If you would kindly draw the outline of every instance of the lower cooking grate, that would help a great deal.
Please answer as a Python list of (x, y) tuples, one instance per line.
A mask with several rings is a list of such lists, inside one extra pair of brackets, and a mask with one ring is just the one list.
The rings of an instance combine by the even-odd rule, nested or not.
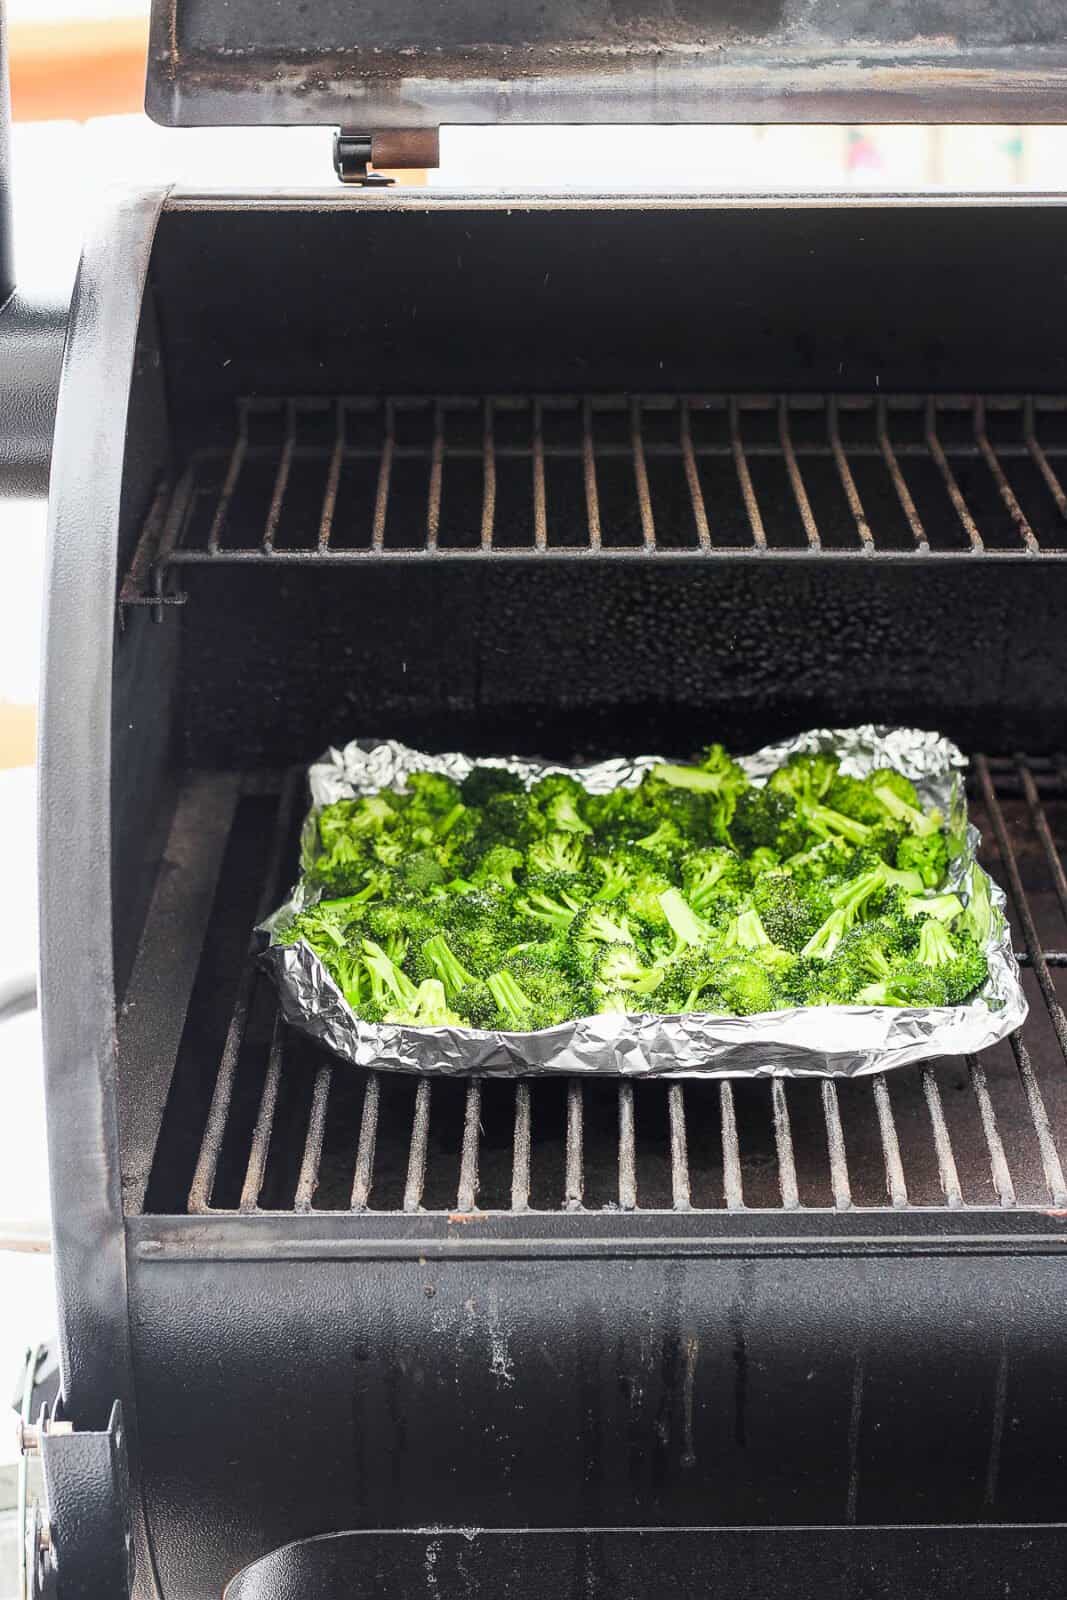
[(722, 553), (788, 558), (999, 557), (1067, 556), (1067, 500), (1060, 472), (1067, 447), (1067, 400), (1053, 397), (897, 396), (595, 396), (256, 399), (240, 402), (232, 442), (194, 451), (176, 484), (163, 487), (120, 592), (122, 605), (182, 604), (181, 571), (260, 563), (302, 567), (402, 560), (699, 558)]
[[(681, 1082), (424, 1080), (362, 1071), (337, 1062), (280, 1022), (270, 985), (254, 963), (247, 930), (292, 879), (303, 791), (299, 773), (277, 788), (213, 774), (191, 779), (180, 800), (166, 857), (182, 869), (162, 875), (129, 989), (120, 1027), (120, 1066), (133, 1079), (124, 1099), (138, 1106), (125, 1130), (128, 1209), (154, 1213), (567, 1211), (812, 1210), (1067, 1207), (1067, 1020), (1055, 985), (1067, 962), (1067, 886), (1061, 853), (1067, 833), (1067, 761), (974, 760), (971, 803), (988, 867), (1006, 888), (1032, 1012), (1024, 1030), (981, 1056), (854, 1081), (785, 1080)], [(269, 885), (256, 907), (255, 885)]]

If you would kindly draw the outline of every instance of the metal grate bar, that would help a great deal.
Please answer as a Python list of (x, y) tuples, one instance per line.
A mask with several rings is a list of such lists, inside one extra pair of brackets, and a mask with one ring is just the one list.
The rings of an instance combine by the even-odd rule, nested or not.
[(730, 1082), (725, 1079), (720, 1082), (720, 1106), (724, 1193), (727, 1210), (737, 1210), (744, 1208), (743, 1186), (740, 1153), (733, 1092)]
[(385, 408), (385, 431), (381, 452), (372, 529), (372, 549), (380, 553), (384, 546), (385, 530), (394, 454), (396, 449), (395, 434), (395, 403), (387, 400)]
[(1048, 1193), (1054, 1205), (1064, 1205), (1067, 1201), (1067, 1185), (1047, 1112), (1033, 1068), (1028, 1050), (1019, 1033), (1011, 1035), (1011, 1045), (1020, 1079), (1027, 1099), (1031, 1119), (1037, 1138)]
[(403, 1210), (409, 1214), (420, 1210), (424, 1189), (427, 1159), (431, 1104), (431, 1084), (429, 1079), (420, 1079), (416, 1091), (408, 1165), (403, 1200)]
[(679, 408), (679, 436), (685, 472), (699, 544), (704, 551), (711, 548), (711, 537), (698, 467), (693, 447), (690, 406), (688, 400), (682, 399)]
[[(254, 931), (250, 937), (246, 958), (239, 981), (189, 1195), (189, 1211), (201, 1214), (210, 1209), (211, 1197), (227, 1122), (237, 1068), (252, 999), (259, 973), (252, 959), (257, 949), (257, 937)], [(264, 876), (264, 888), (259, 900), (255, 919), (256, 925), (268, 914), (277, 896), (283, 850), (292, 822), (298, 787), (297, 773), (291, 773), (283, 788)]]
[(273, 553), (274, 543), (289, 478), (295, 445), (296, 416), (294, 402), (288, 401), (286, 407), (286, 426), (284, 442), (275, 479), (262, 541), (262, 548), (267, 555)]
[(566, 1151), (565, 1182), (565, 1209), (570, 1210), (582, 1209), (584, 1196), (583, 1137), (583, 1088), (580, 1080), (572, 1079), (568, 1084), (567, 1096), (565, 1145)]
[(494, 411), (494, 401), (488, 397), (484, 403), (482, 452), (483, 460), (483, 494), (480, 542), (483, 552), (491, 551), (494, 530), (496, 499), (496, 465)]
[(1067, 1019), (1057, 997), (1054, 984), (1040, 941), (1023, 885), (1016, 854), (1009, 835), (1001, 806), (996, 796), (986, 756), (978, 754), (974, 763), (983, 799), (988, 810), (999, 852), (1008, 877), (1009, 888), (1032, 967), (1038, 982), (1060, 1048), (1067, 1062)]
[(970, 1056), (968, 1060), (968, 1070), (978, 1107), (985, 1139), (988, 1147), (993, 1184), (999, 1203), (1007, 1209), (1016, 1205), (1016, 1193), (997, 1124), (995, 1112), (989, 1092), (984, 1068), (976, 1056)]
[(207, 545), (209, 552), (213, 554), (218, 552), (230, 505), (243, 467), (248, 445), (246, 411), (240, 408), (238, 434), (229, 461), (221, 492), (218, 499), (209, 531)]
[(511, 1209), (516, 1212), (524, 1212), (529, 1208), (531, 1176), (531, 1146), (532, 1142), (531, 1095), (530, 1084), (521, 1080), (515, 1087), (515, 1108), (511, 1202)]
[(588, 533), (588, 546), (591, 553), (600, 552), (602, 538), (599, 508), (599, 499), (592, 428), (592, 409), (590, 399), (585, 400), (582, 412), (582, 459)]
[(656, 546), (655, 526), (651, 499), (643, 437), (640, 401), (636, 399), (631, 402), (630, 415), (631, 438), (634, 478), (645, 550), (649, 553), (654, 553)]
[(691, 1209), (691, 1195), (685, 1110), (684, 1089), (680, 1082), (669, 1084), (668, 1097), (672, 1186), (672, 1203), (675, 1210), (683, 1211)]
[(365, 1088), (350, 1204), (351, 1211), (363, 1211), (368, 1206), (373, 1183), (373, 1174), (377, 1137), (380, 1099), (380, 1074), (371, 1071), (367, 1077)]
[(855, 522), (861, 546), (867, 549), (873, 549), (873, 537), (867, 520), (859, 493), (840, 438), (838, 418), (838, 404), (836, 398), (831, 398), (827, 407), (829, 437), (834, 459), (850, 511)]
[(273, 1126), (281, 1073), (283, 1049), (283, 1025), (280, 1014), (276, 1014), (274, 1023), (267, 1068), (238, 1210), (244, 1213), (252, 1212), (257, 1208), (266, 1168), (267, 1157)]
[(445, 442), (444, 435), (444, 416), (442, 404), (439, 400), (434, 407), (434, 422), (427, 504), (426, 531), (426, 547), (429, 552), (436, 550), (439, 532)]
[(882, 1147), (886, 1178), (887, 1193), (894, 1208), (902, 1208), (908, 1206), (908, 1196), (888, 1084), (884, 1075), (878, 1074), (871, 1079)]
[(775, 1077), (772, 1081), (772, 1102), (775, 1142), (778, 1162), (779, 1186), (783, 1208), (787, 1210), (797, 1209), (800, 1204), (799, 1192), (785, 1080)]
[(944, 1113), (939, 1087), (930, 1067), (923, 1067), (921, 1074), (922, 1085), (933, 1133), (941, 1189), (949, 1207), (955, 1208), (964, 1204), (956, 1162)]
[(928, 538), (890, 440), (887, 426), (888, 408), (885, 398), (880, 398), (877, 407), (877, 442), (888, 470), (901, 507), (913, 534), (918, 551), (929, 552)]
[(341, 402), (335, 404), (335, 437), (330, 459), (319, 524), (318, 546), (320, 553), (328, 548), (333, 524), (346, 444), (345, 408)]
[(984, 544), (978, 529), (972, 517), (944, 451), (937, 432), (937, 416), (935, 403), (932, 396), (927, 405), (925, 438), (927, 447), (938, 468), (955, 511), (974, 551), (983, 551)]
[[(1018, 757), (1015, 763), (1033, 826), (1041, 845), (1062, 915), (1067, 921), (1067, 876), (1059, 853), (1054, 842), (1046, 815), (1031, 770), (1024, 759)], [(1050, 965), (1056, 952), (1043, 951), (1045, 959)]]
[(1023, 430), (1024, 444), (1026, 449), (1041, 475), (1054, 500), (1061, 517), (1067, 520), (1067, 497), (1057, 475), (1051, 465), (1035, 434), (1035, 412), (1033, 396), (1028, 396), (1024, 402)]
[(324, 1067), (317, 1072), (314, 1083), (312, 1101), (294, 1204), (296, 1212), (311, 1212), (314, 1195), (318, 1184), (328, 1104), (332, 1078), (332, 1068)]
[(533, 481), (534, 542), (537, 551), (545, 551), (548, 543), (546, 482), (545, 477), (545, 449), (543, 435), (543, 415), (542, 402), (538, 398), (533, 405), (533, 440), (532, 459)]
[(621, 1210), (635, 1210), (638, 1204), (637, 1183), (633, 1085), (624, 1081), (619, 1083), (618, 1096), (619, 1145), (619, 1205)]
[(464, 1214), (473, 1212), (476, 1204), (479, 1179), (479, 1148), (481, 1101), (481, 1080), (473, 1077), (467, 1082), (466, 1100), (457, 1201), (457, 1212)]
[(988, 437), (986, 429), (984, 400), (976, 397), (973, 410), (975, 436), (978, 446), (994, 480), (1001, 498), (1026, 548), (1035, 553), (1039, 550), (1039, 543), (1013, 491)]
[(831, 1178), (831, 1186), (835, 1207), (839, 1210), (847, 1210), (852, 1206), (851, 1188), (845, 1143), (836, 1084), (832, 1079), (824, 1079), (821, 1086), (821, 1092), (826, 1129)]
[(729, 421), (731, 448), (736, 472), (752, 534), (753, 544), (757, 549), (765, 549), (767, 544), (766, 534), (758, 504), (741, 435), (738, 406), (736, 400), (731, 399), (729, 406)]
[(789, 423), (787, 398), (783, 396), (779, 398), (778, 417), (779, 438), (791, 487), (799, 512), (809, 546), (813, 549), (821, 549), (821, 540), (793, 445)]

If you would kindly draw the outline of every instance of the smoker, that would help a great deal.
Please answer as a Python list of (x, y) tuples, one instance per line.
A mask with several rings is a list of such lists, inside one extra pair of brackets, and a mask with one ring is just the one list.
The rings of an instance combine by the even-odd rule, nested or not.
[[(23, 1435), (43, 1460), (47, 1496), (31, 1538), (35, 1592), (168, 1600), (513, 1597), (1043, 1597), (1060, 1592), (1067, 1553), (1067, 1021), (1062, 1004), (1067, 947), (1067, 341), (1063, 197), (677, 195), (530, 194), (476, 196), (386, 185), (382, 164), (430, 162), (442, 122), (1051, 121), (1067, 118), (1067, 6), (992, 7), (963, 0), (723, 0), (649, 4), (263, 6), (248, 0), (155, 0), (148, 109), (169, 124), (315, 123), (340, 129), (321, 193), (282, 194), (257, 170), (242, 193), (135, 192), (113, 205), (88, 239), (70, 311), (52, 460), (41, 754), (41, 975), (62, 1370), (61, 1395)], [(431, 749), (575, 759), (651, 748), (683, 756), (711, 737), (742, 750), (808, 726), (871, 722), (936, 727), (965, 747), (986, 863), (1006, 888), (1032, 1014), (1016, 1037), (984, 1054), (858, 1081), (425, 1081), (344, 1066), (286, 1029), (257, 962), (253, 926), (295, 877), (306, 764), (333, 741), (379, 733)]]

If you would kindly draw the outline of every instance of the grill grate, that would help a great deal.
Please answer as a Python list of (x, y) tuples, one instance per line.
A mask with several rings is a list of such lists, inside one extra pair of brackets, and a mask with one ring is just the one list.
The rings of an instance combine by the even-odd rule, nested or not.
[[(256, 784), (232, 812), (232, 835), (245, 849), (222, 867), (215, 907), (237, 907), (230, 934), (218, 934), (219, 910), (198, 936), (199, 965), (147, 1190), (145, 1210), (216, 1214), (294, 1212), (648, 1211), (1022, 1209), (1067, 1206), (1062, 1150), (1067, 1131), (1067, 1024), (1054, 975), (1066, 966), (1067, 884), (1057, 842), (1067, 836), (1067, 765), (1064, 760), (974, 760), (972, 804), (991, 870), (1005, 885), (1033, 1012), (1022, 1032), (981, 1056), (855, 1081), (811, 1080), (644, 1082), (540, 1079), (517, 1083), (413, 1079), (344, 1067), (286, 1028), (245, 941), (253, 905), (238, 909), (251, 849), (243, 807), (252, 806), (270, 850), (261, 915), (287, 882), (302, 789), (295, 772), (272, 799)], [(200, 1011), (199, 985), (233, 994), (214, 1070), (205, 1059), (208, 1038)], [(126, 1012), (135, 1015), (149, 997), (134, 994)], [(200, 1149), (187, 1152), (190, 1128)]]
[(120, 592), (124, 605), (181, 603), (177, 569), (254, 562), (309, 566), (395, 559), (697, 558), (718, 553), (810, 557), (1067, 556), (1067, 498), (1056, 466), (1067, 454), (1067, 399), (1000, 397), (526, 397), (241, 401), (233, 446), (194, 451), (176, 487), (163, 489)]

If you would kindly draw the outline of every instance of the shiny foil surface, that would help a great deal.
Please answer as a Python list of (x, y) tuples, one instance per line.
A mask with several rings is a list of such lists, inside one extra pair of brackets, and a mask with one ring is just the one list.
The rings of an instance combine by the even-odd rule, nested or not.
[[(938, 1008), (836, 1006), (791, 1009), (743, 1017), (710, 1014), (590, 1016), (530, 1034), (366, 1023), (357, 1019), (317, 956), (303, 943), (274, 943), (273, 931), (316, 896), (298, 883), (285, 903), (261, 926), (269, 941), (261, 958), (275, 980), (285, 1020), (350, 1063), (367, 1068), (444, 1076), (480, 1075), (509, 1078), (547, 1074), (653, 1077), (861, 1076), (941, 1056), (977, 1052), (1004, 1038), (1021, 1024), (1027, 1013), (1000, 887), (990, 883), (991, 900), (998, 914), (987, 947), (990, 974), (985, 985), (966, 1006)], [(955, 744), (929, 731), (869, 726), (840, 730), (816, 729), (737, 759), (757, 785), (793, 753), (823, 751), (839, 757), (844, 772), (860, 777), (876, 767), (891, 766), (912, 779), (925, 805), (943, 809), (956, 844), (952, 883), (959, 888), (975, 859), (979, 836), (966, 819), (962, 774), (967, 762)], [(311, 808), (304, 829), (314, 829), (318, 808), (336, 800), (403, 786), (409, 773), (435, 771), (461, 780), (475, 764), (506, 767), (531, 784), (548, 772), (571, 772), (592, 793), (635, 784), (664, 757), (618, 758), (575, 769), (512, 758), (476, 761), (460, 753), (428, 755), (392, 741), (357, 740), (328, 752), (309, 769)]]

